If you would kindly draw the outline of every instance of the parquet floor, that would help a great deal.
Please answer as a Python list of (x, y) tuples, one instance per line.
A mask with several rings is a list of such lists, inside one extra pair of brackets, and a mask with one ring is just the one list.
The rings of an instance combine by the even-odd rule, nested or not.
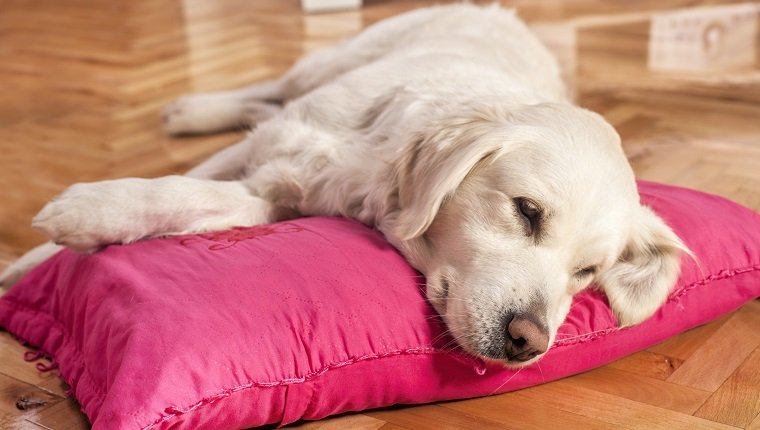
[[(0, 264), (4, 264), (44, 239), (28, 227), (31, 217), (44, 203), (70, 183), (124, 176), (155, 176), (182, 171), (217, 150), (239, 139), (242, 133), (175, 139), (163, 136), (159, 108), (174, 97), (187, 92), (232, 88), (280, 74), (300, 55), (354, 33), (374, 21), (432, 1), (369, 1), (362, 11), (303, 16), (296, 1), (234, 0), (201, 1), (134, 0), (127, 2), (87, 0), (0, 0)], [(686, 0), (625, 2), (609, 0), (518, 0), (511, 2), (559, 55), (580, 103), (605, 115), (621, 132), (626, 150), (640, 178), (692, 187), (728, 197), (760, 211), (760, 70), (757, 62), (760, 37), (751, 27), (738, 39), (725, 38), (729, 55), (745, 50), (754, 63), (722, 69), (726, 57), (712, 57), (711, 71), (669, 72), (650, 70), (647, 59), (650, 20), (666, 10), (727, 2)], [(760, 430), (760, 301), (755, 300), (732, 314), (602, 368), (545, 385), (493, 397), (366, 412), (295, 426), (299, 428), (425, 429), (662, 428), (742, 428)], [(0, 429), (85, 429), (89, 425), (54, 372), (41, 373), (21, 358), (24, 351), (6, 332), (0, 332)]]

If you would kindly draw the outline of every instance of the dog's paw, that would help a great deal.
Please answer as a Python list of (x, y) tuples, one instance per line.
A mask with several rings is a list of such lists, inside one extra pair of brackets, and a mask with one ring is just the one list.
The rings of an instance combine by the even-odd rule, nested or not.
[(118, 206), (114, 208), (114, 203), (118, 203), (118, 194), (101, 183), (77, 184), (70, 187), (57, 197), (48, 203), (33, 219), (32, 226), (46, 234), (54, 243), (68, 247), (81, 252), (88, 252), (96, 249), (106, 244), (118, 242), (121, 227), (116, 217), (123, 216)]
[(190, 134), (194, 132), (195, 126), (192, 121), (194, 116), (193, 113), (192, 102), (190, 102), (189, 97), (182, 97), (171, 103), (163, 109), (162, 116), (165, 132), (172, 135)]
[(170, 135), (199, 134), (220, 131), (240, 126), (244, 108), (238, 99), (220, 94), (198, 94), (181, 97), (167, 106), (163, 112), (164, 129)]
[(218, 93), (205, 93), (190, 95), (182, 97), (165, 107), (163, 114), (164, 127), (166, 132), (172, 135), (201, 134), (243, 128), (270, 118), (281, 110), (281, 106), (261, 101), (241, 98), (224, 92)]

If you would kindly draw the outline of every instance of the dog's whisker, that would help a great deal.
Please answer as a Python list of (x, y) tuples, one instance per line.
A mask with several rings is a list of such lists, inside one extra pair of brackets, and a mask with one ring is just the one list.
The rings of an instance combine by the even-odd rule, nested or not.
[(465, 334), (467, 335), (453, 336), (453, 339), (446, 344), (440, 349), (446, 352), (450, 352), (455, 350), (459, 348), (463, 344), (462, 340), (473, 340), (473, 334)]
[(546, 379), (543, 373), (542, 369), (540, 365), (540, 361), (537, 361), (536, 364), (538, 368), (542, 378), (542, 382), (546, 382)]
[(499, 391), (502, 387), (508, 383), (518, 375), (524, 368), (520, 368), (508, 378), (500, 385), (489, 394), (489, 396), (494, 394)]
[(602, 329), (604, 330), (600, 330), (571, 336), (563, 337), (559, 334), (555, 336), (555, 342), (558, 341), (567, 341), (594, 335), (607, 332), (607, 331), (611, 329)]
[(439, 340), (443, 338), (447, 335), (451, 333), (451, 332), (450, 328), (449, 330), (445, 330), (445, 331), (438, 335), (433, 339), (431, 340), (431, 344), (434, 344)]

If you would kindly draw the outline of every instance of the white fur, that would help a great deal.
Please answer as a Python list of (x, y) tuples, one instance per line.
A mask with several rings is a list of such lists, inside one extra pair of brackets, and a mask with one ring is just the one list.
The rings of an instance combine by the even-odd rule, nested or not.
[(34, 248), (26, 253), (20, 258), (2, 272), (0, 276), (0, 285), (5, 286), (13, 285), (17, 282), (29, 271), (35, 267), (41, 262), (47, 259), (63, 249), (64, 247), (48, 242)]
[[(238, 91), (185, 97), (166, 110), (167, 130), (173, 133), (216, 131), (246, 122), (258, 123), (245, 140), (217, 154), (184, 176), (149, 180), (132, 178), (75, 185), (47, 205), (33, 221), (57, 243), (82, 250), (159, 235), (194, 232), (271, 222), (299, 215), (345, 215), (377, 227), (428, 279), (427, 295), (466, 351), (517, 364), (499, 355), (504, 348), (507, 315), (529, 315), (552, 336), (567, 314), (572, 296), (595, 280), (601, 281), (622, 324), (634, 324), (650, 316), (664, 301), (678, 273), (679, 252), (685, 248), (665, 224), (650, 211), (640, 206), (633, 175), (621, 150), (618, 135), (601, 117), (568, 102), (555, 60), (512, 12), (495, 6), (457, 5), (422, 9), (381, 22), (342, 44), (304, 58), (282, 78)], [(542, 207), (545, 219), (532, 235), (516, 204), (516, 198), (530, 198)], [(578, 272), (585, 267), (597, 267), (596, 274)]]

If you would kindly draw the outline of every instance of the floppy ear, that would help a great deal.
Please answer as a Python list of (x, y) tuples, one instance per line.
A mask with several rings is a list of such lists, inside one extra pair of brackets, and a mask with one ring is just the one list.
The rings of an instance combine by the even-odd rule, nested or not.
[(639, 323), (650, 317), (664, 303), (672, 289), (680, 271), (680, 258), (682, 253), (692, 255), (688, 249), (665, 223), (647, 207), (642, 206), (625, 249), (616, 263), (602, 275), (599, 281), (621, 326), (626, 326)]
[(478, 162), (497, 152), (502, 146), (497, 138), (482, 138), (485, 134), (497, 127), (497, 123), (481, 117), (473, 118), (448, 119), (442, 126), (432, 128), (429, 132), (416, 136), (411, 141), (397, 164), (397, 172), (399, 192), (399, 213), (392, 228), (393, 234), (401, 240), (406, 241), (421, 236), (428, 228), (433, 221), (445, 199), (453, 193)]

